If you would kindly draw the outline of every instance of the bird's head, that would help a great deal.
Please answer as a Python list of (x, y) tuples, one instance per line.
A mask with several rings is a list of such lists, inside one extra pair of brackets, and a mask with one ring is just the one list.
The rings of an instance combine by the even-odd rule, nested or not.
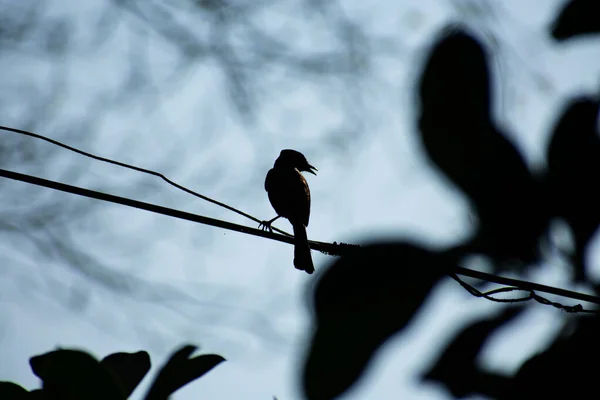
[(300, 171), (305, 171), (316, 175), (315, 171), (319, 171), (315, 167), (309, 164), (305, 156), (301, 153), (297, 151), (290, 149), (285, 149), (281, 151), (280, 155), (275, 162), (275, 167), (292, 168), (296, 168)]

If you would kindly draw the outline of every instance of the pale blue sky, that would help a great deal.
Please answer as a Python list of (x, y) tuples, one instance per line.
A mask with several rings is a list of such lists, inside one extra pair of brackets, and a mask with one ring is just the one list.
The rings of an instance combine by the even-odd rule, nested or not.
[[(256, 126), (250, 129), (231, 109), (220, 72), (210, 64), (187, 71), (173, 87), (161, 84), (177, 59), (172, 50), (137, 19), (126, 14), (111, 39), (96, 50), (69, 58), (69, 85), (57, 118), (36, 133), (58, 138), (64, 126), (79, 116), (94, 112), (94, 99), (118, 86), (127, 73), (135, 31), (147, 32), (146, 48), (136, 49), (136, 57), (147, 57), (157, 86), (102, 114), (94, 140), (74, 136), (70, 144), (102, 156), (163, 172), (176, 182), (263, 219), (274, 215), (263, 188), (264, 176), (283, 147), (301, 150), (320, 173), (308, 177), (313, 201), (308, 237), (320, 241), (357, 242), (370, 237), (396, 236), (444, 245), (458, 242), (470, 232), (468, 203), (428, 166), (414, 133), (414, 88), (433, 32), (456, 18), (477, 29), (502, 39), (497, 54), (495, 77), (498, 81), (496, 115), (532, 165), (540, 165), (554, 116), (569, 94), (598, 91), (600, 71), (600, 46), (584, 42), (559, 45), (549, 39), (547, 26), (561, 0), (504, 1), (496, 20), (485, 14), (462, 14), (451, 0), (410, 1), (344, 2), (348, 17), (360, 23), (370, 33), (397, 39), (398, 52), (374, 58), (371, 73), (364, 82), (366, 119), (362, 121), (366, 134), (346, 141), (346, 125), (335, 86), (326, 87), (316, 78), (308, 83), (291, 77), (289, 71), (270, 71), (262, 83), (270, 90), (260, 100)], [(175, 348), (188, 341), (229, 360), (176, 394), (173, 399), (300, 399), (299, 367), (311, 326), (305, 293), (315, 278), (298, 272), (292, 266), (292, 247), (278, 242), (178, 220), (107, 203), (93, 208), (92, 213), (76, 220), (69, 232), (78, 244), (121, 273), (143, 279), (129, 294), (98, 286), (59, 261), (40, 264), (34, 257), (15, 256), (0, 278), (0, 350), (3, 354), (0, 377), (33, 388), (39, 383), (28, 367), (28, 358), (59, 346), (83, 348), (100, 357), (116, 351), (149, 350), (155, 370)], [(415, 378), (438, 354), (440, 347), (470, 319), (499, 307), (471, 296), (452, 281), (441, 284), (407, 332), (385, 345), (368, 374), (344, 399), (449, 399), (443, 388), (419, 384)], [(251, 221), (169, 187), (158, 179), (85, 159), (61, 150), (60, 159), (37, 175), (254, 227)], [(541, 349), (564, 315), (549, 307), (535, 306), (511, 334), (497, 338), (482, 363), (509, 373), (534, 352)], [(276, 34), (296, 32), (300, 46), (329, 45), (325, 32), (305, 30), (311, 21), (300, 22), (291, 2), (285, 3), (261, 17)], [(19, 53), (3, 84), (22, 85), (34, 78), (43, 80), (61, 62)], [(48, 12), (72, 15), (81, 42), (90, 38), (87, 27), (97, 16), (101, 1), (80, 2), (48, 0)], [(530, 277), (537, 282), (566, 287), (564, 270), (554, 265)], [(2, 124), (19, 128), (19, 104), (11, 114), (2, 116)], [(333, 259), (313, 251), (316, 268), (320, 270)], [(59, 193), (56, 198), (93, 205), (94, 201)], [(64, 170), (81, 164), (83, 172), (70, 181)], [(275, 225), (289, 231), (289, 223), (279, 220)], [(49, 189), (36, 188), (35, 193), (44, 197)], [(9, 186), (20, 191), (25, 184), (14, 182)], [(144, 390), (137, 390), (133, 399), (140, 399)]]

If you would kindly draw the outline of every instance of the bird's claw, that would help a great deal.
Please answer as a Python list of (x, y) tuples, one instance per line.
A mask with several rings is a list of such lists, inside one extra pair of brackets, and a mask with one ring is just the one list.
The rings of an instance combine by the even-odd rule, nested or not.
[(271, 225), (271, 221), (267, 221), (265, 220), (260, 223), (258, 227), (260, 229), (265, 231), (268, 230), (272, 233), (273, 233), (273, 229)]

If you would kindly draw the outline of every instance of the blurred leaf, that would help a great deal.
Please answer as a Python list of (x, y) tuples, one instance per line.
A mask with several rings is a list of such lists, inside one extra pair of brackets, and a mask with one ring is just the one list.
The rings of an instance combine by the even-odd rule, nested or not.
[[(471, 36), (457, 28), (449, 27), (442, 32), (441, 38), (430, 55), (420, 82), (420, 92), (422, 108), (422, 113), (434, 114), (443, 119), (442, 123), (449, 123), (454, 126), (463, 124), (475, 119), (487, 122), (490, 118), (490, 80), (486, 56), (481, 44)], [(471, 121), (472, 125), (478, 121)]]
[(598, 101), (590, 98), (577, 98), (570, 102), (556, 126), (551, 139), (547, 152), (549, 184), (551, 188), (551, 198), (555, 206), (555, 213), (564, 219), (571, 227), (575, 243), (575, 253), (573, 258), (574, 274), (573, 281), (582, 282), (587, 280), (585, 268), (585, 251), (590, 240), (594, 235), (600, 222), (600, 192), (597, 187), (600, 180), (600, 141), (597, 125), (597, 121), (600, 105)]
[(51, 399), (103, 399), (127, 399), (113, 379), (109, 371), (90, 355), (82, 351), (61, 349), (30, 358), (30, 365), (35, 375), (39, 377), (43, 382), (44, 397)]
[[(509, 307), (495, 317), (481, 319), (465, 327), (451, 342), (446, 348), (439, 359), (435, 363), (423, 376), (424, 380), (442, 383), (457, 398), (479, 393), (495, 399), (501, 396), (506, 386), (506, 378), (499, 376), (494, 379), (484, 371), (480, 371), (476, 364), (476, 359), (487, 340), (501, 326), (511, 321), (522, 311), (524, 307)], [(487, 379), (482, 379), (482, 376), (487, 376)]]
[(516, 375), (512, 394), (506, 399), (558, 398), (565, 399), (583, 399), (600, 398), (600, 392), (597, 380), (597, 368), (600, 357), (600, 318), (596, 316), (591, 317), (587, 316), (574, 319), (572, 333), (562, 335), (545, 351), (533, 357), (523, 364)]
[(196, 346), (186, 345), (172, 355), (165, 365), (160, 371), (148, 393), (145, 398), (147, 400), (159, 400), (168, 399), (170, 394), (194, 380), (200, 377), (225, 360), (224, 358), (218, 355), (211, 354), (188, 358), (196, 350)]
[(365, 245), (333, 264), (319, 280), (314, 292), (314, 310), (316, 322), (316, 330), (312, 339), (304, 369), (304, 391), (309, 399), (331, 399), (346, 391), (361, 375), (376, 351), (388, 338), (402, 330), (411, 320), (433, 288), (448, 269), (447, 265), (433, 253), (413, 245), (401, 243)]
[(552, 26), (552, 34), (554, 38), (560, 41), (566, 40), (580, 36), (600, 33), (600, 13), (597, 0), (572, 0), (562, 9)]
[(461, 31), (450, 30), (432, 51), (420, 82), (421, 113), (419, 122), (420, 136), (426, 152), (431, 160), (470, 200), (474, 206), (478, 217), (479, 229), (473, 244), (477, 251), (482, 252), (501, 264), (496, 266), (497, 270), (515, 261), (529, 263), (539, 259), (538, 239), (544, 232), (548, 223), (548, 214), (544, 206), (541, 185), (534, 179), (517, 149), (496, 127), (490, 116), (490, 77), (484, 49), (474, 38)]
[(16, 384), (12, 382), (8, 382), (0, 381), (0, 399), (21, 400), (28, 399), (29, 392), (21, 386)]
[(145, 351), (141, 351), (134, 353), (128, 353), (122, 352), (110, 354), (103, 359), (100, 363), (115, 375), (113, 378), (119, 381), (124, 393), (126, 397), (130, 396), (150, 369), (151, 365), (149, 354)]

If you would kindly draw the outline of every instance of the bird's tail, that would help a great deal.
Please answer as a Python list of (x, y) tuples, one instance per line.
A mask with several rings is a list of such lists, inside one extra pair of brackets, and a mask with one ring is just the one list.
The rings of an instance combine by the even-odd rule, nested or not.
[(293, 225), (293, 229), (295, 238), (294, 257), (294, 265), (296, 269), (303, 270), (310, 274), (311, 274), (315, 271), (314, 266), (312, 261), (311, 252), (309, 245), (305, 226), (301, 224)]

